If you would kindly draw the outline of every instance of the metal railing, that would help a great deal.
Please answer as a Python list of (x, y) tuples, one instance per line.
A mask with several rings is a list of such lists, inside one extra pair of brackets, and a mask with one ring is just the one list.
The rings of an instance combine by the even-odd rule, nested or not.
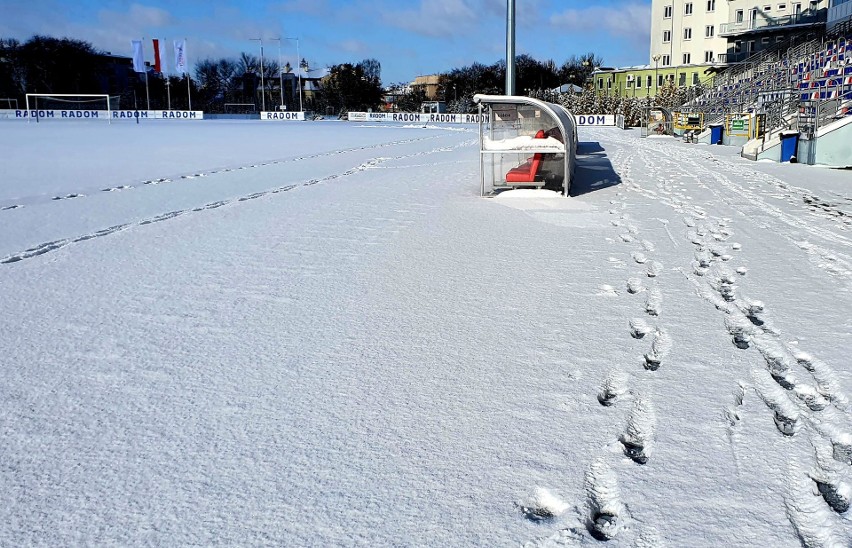
[(751, 31), (755, 31), (785, 26), (810, 25), (827, 22), (827, 9), (824, 8), (815, 12), (805, 12), (797, 14), (785, 15), (777, 17), (767, 17), (765, 13), (761, 13), (762, 17), (751, 17), (747, 20), (730, 22), (721, 24), (719, 35), (723, 37), (746, 33)]

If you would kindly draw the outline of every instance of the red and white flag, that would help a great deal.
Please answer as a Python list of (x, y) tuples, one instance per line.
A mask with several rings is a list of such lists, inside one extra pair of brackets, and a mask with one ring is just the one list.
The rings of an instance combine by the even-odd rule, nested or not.
[(161, 42), (157, 39), (153, 39), (153, 48), (154, 52), (155, 70), (160, 73), (164, 73), (167, 71), (166, 58), (166, 48), (165, 41)]

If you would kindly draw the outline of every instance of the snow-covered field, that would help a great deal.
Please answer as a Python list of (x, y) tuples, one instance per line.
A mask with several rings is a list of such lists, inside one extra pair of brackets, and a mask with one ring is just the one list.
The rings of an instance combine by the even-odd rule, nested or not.
[(433, 546), (592, 545), (612, 536), (611, 546), (849, 546), (852, 533), (848, 508), (852, 486), (852, 172), (742, 161), (731, 148), (691, 145), (608, 128), (582, 130), (576, 195), (569, 199), (521, 191), (480, 199), (477, 141), (473, 130), (324, 123), (159, 122), (153, 124), (3, 123), (0, 127), (0, 319), (0, 421), (0, 545), (158, 545)]

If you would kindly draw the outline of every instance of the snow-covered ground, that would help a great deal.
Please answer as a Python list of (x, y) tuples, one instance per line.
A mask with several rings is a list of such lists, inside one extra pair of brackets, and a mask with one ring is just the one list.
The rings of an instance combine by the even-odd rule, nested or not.
[(0, 127), (0, 266), (2, 382), (0, 386), (0, 545), (168, 544), (424, 546), (593, 545), (610, 536), (612, 546), (848, 546), (852, 535), (848, 506), (852, 484), (852, 172), (742, 161), (732, 149), (641, 138), (633, 130), (583, 129), (574, 198), (522, 191), (480, 199), (475, 131), (330, 123), (161, 122), (153, 124), (3, 123)]

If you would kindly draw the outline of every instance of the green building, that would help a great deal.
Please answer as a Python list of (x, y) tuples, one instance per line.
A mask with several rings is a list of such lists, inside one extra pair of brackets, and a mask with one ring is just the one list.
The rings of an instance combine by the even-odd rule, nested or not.
[(710, 64), (704, 65), (686, 65), (662, 67), (657, 67), (646, 65), (621, 68), (598, 68), (593, 72), (591, 77), (595, 90), (601, 94), (623, 97), (655, 97), (668, 81), (679, 87), (689, 87), (701, 84), (705, 85), (710, 83), (714, 74), (718, 70), (717, 66)]

